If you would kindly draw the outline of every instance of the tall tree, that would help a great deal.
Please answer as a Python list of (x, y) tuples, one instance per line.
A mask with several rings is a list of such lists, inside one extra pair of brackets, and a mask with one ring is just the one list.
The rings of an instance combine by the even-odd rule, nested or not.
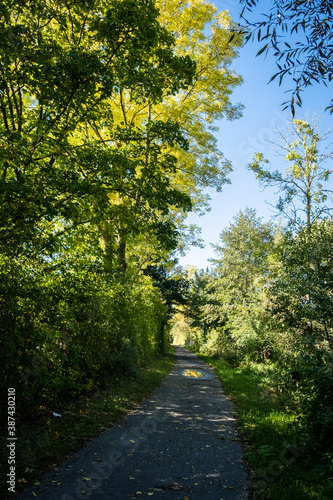
[(195, 209), (199, 211), (208, 207), (209, 196), (207, 196), (206, 187), (212, 187), (221, 192), (225, 183), (229, 183), (228, 176), (231, 170), (231, 164), (219, 149), (214, 135), (217, 131), (216, 120), (226, 119), (231, 120), (239, 118), (242, 114), (243, 107), (240, 103), (232, 104), (231, 97), (233, 89), (242, 83), (242, 79), (232, 68), (232, 62), (238, 55), (238, 49), (243, 45), (243, 36), (235, 32), (236, 26), (227, 11), (218, 12), (216, 6), (206, 0), (158, 1), (160, 9), (160, 22), (175, 35), (176, 44), (175, 49), (178, 55), (187, 55), (196, 61), (196, 71), (191, 87), (164, 101), (162, 106), (158, 106), (157, 113), (179, 123), (184, 131), (190, 147), (187, 151), (177, 149), (178, 171), (172, 182), (186, 190), (191, 197)]
[[(106, 3), (94, 0), (76, 1), (69, 4), (56, 0), (38, 3), (27, 0), (14, 5), (10, 2), (4, 2), (0, 28), (2, 37), (0, 84), (1, 129), (2, 209), (2, 238), (7, 247), (23, 248), (28, 241), (44, 239), (45, 226), (60, 219), (77, 223), (84, 223), (91, 218), (91, 203), (102, 209), (109, 205), (109, 197), (122, 189), (137, 167), (128, 155), (119, 150), (119, 144), (142, 144), (142, 136), (129, 128), (119, 131), (114, 125), (110, 100), (121, 89), (127, 89), (133, 102), (142, 102), (148, 98), (155, 102), (161, 100), (165, 92), (174, 93), (191, 82), (195, 64), (187, 57), (176, 56), (173, 52), (173, 38), (158, 22), (158, 12), (152, 1), (113, 1)], [(157, 132), (155, 128), (154, 132), (162, 141), (164, 132)], [(101, 133), (102, 128), (110, 132), (106, 135)]]
[(221, 318), (225, 323), (225, 332), (229, 335), (235, 351), (239, 350), (239, 354), (257, 357), (268, 355), (271, 340), (266, 327), (268, 320), (265, 310), (266, 294), (266, 288), (270, 280), (270, 256), (272, 252), (275, 230), (272, 223), (264, 223), (261, 219), (257, 218), (255, 210), (248, 208), (236, 215), (233, 223), (221, 232), (219, 244), (213, 245), (217, 257), (211, 261), (215, 264), (214, 275), (215, 297), (220, 301), (220, 312)]
[(263, 157), (262, 153), (256, 153), (253, 163), (248, 166), (254, 173), (262, 186), (277, 186), (281, 195), (277, 204), (278, 211), (286, 216), (291, 224), (301, 225), (304, 219), (297, 214), (302, 211), (305, 215), (305, 222), (309, 229), (312, 223), (330, 210), (326, 203), (332, 192), (323, 186), (323, 182), (329, 181), (332, 170), (326, 166), (325, 162), (333, 157), (333, 148), (331, 143), (325, 147), (323, 144), (329, 134), (322, 134), (308, 123), (302, 120), (296, 119), (292, 122), (293, 128), (290, 137), (280, 132), (283, 142), (282, 149), (285, 160), (291, 164), (284, 174), (278, 171), (271, 172), (265, 168), (269, 161)]
[[(123, 225), (121, 241), (128, 240), (140, 230), (145, 232), (149, 240), (153, 240), (153, 236), (169, 235), (172, 226), (176, 237), (176, 228), (181, 229), (182, 235), (186, 232), (191, 233), (191, 228), (186, 229), (184, 219), (189, 208), (200, 211), (208, 208), (208, 196), (204, 189), (209, 186), (221, 190), (227, 179), (231, 166), (218, 149), (212, 123), (216, 119), (225, 117), (229, 119), (239, 118), (241, 111), (241, 105), (231, 105), (230, 96), (233, 88), (241, 82), (241, 78), (232, 71), (230, 66), (237, 53), (237, 48), (242, 44), (242, 36), (237, 36), (230, 42), (233, 25), (229, 15), (225, 12), (217, 14), (215, 6), (208, 2), (189, 1), (191, 2), (161, 2), (157, 4), (160, 8), (159, 20), (175, 37), (175, 53), (182, 58), (189, 57), (196, 62), (196, 70), (191, 84), (175, 93), (165, 86), (162, 92), (164, 98), (159, 100), (148, 98), (133, 103), (130, 90), (122, 89), (114, 97), (111, 104), (113, 119), (120, 129), (129, 129), (142, 134), (141, 152), (137, 148), (134, 158), (141, 158), (142, 165), (138, 170), (141, 184), (140, 193), (145, 182), (153, 187), (156, 183), (167, 186), (169, 194), (174, 193), (174, 203), (170, 203), (171, 211), (167, 211), (166, 198), (158, 187), (152, 189), (155, 206), (160, 199), (160, 209), (154, 211), (145, 209), (145, 214), (134, 214), (135, 209), (132, 202), (132, 230), (129, 225), (130, 217), (126, 215), (126, 221)], [(156, 175), (149, 175), (149, 171), (157, 173), (156, 153), (161, 147), (161, 139), (164, 148), (163, 152), (164, 156), (159, 166), (164, 165), (164, 180)], [(119, 221), (110, 225), (110, 232), (118, 232)], [(122, 204), (111, 208), (120, 212)], [(186, 139), (186, 144), (182, 142), (180, 132)], [(178, 132), (174, 126), (175, 122), (180, 126)], [(168, 237), (166, 244), (172, 242)], [(122, 200), (129, 199), (122, 195)]]

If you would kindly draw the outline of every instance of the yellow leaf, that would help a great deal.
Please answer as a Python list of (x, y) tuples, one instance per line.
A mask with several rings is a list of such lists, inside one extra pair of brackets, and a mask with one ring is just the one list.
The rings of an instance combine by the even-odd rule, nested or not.
[(83, 480), (86, 481), (91, 481), (91, 478), (85, 477), (83, 477)]

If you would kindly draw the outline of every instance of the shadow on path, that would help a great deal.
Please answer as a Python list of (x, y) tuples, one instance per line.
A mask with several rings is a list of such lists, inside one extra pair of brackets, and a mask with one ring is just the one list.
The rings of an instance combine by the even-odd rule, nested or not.
[[(242, 464), (242, 453), (235, 426), (234, 409), (211, 368), (192, 353), (183, 347), (177, 347), (175, 365), (160, 387), (152, 396), (129, 414), (122, 421), (95, 438), (85, 447), (55, 469), (46, 474), (40, 486), (30, 488), (19, 496), (19, 500), (35, 499), (46, 500), (95, 500), (141, 498), (184, 500), (246, 500), (247, 477)], [(200, 370), (205, 377), (195, 377), (194, 370)]]

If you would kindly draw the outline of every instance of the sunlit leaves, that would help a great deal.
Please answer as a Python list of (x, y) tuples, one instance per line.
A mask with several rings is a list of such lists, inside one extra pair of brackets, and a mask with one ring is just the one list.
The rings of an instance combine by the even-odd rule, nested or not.
[(289, 136), (280, 133), (283, 140), (282, 150), (284, 158), (289, 164), (284, 173), (267, 169), (269, 161), (263, 157), (262, 153), (256, 153), (253, 161), (249, 166), (262, 186), (276, 186), (280, 195), (276, 207), (280, 213), (287, 217), (291, 225), (302, 223), (302, 218), (297, 214), (302, 211), (305, 215), (306, 224), (310, 227), (311, 223), (330, 211), (330, 207), (324, 204), (331, 192), (322, 184), (328, 180), (332, 172), (324, 163), (332, 157), (332, 144), (325, 146), (324, 142), (329, 134), (320, 134), (316, 127), (303, 120), (295, 119), (292, 123), (293, 128)]

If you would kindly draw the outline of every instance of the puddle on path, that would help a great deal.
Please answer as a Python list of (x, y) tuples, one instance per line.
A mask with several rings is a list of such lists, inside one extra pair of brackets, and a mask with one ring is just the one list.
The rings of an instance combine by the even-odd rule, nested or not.
[(194, 378), (203, 378), (204, 376), (204, 375), (201, 371), (194, 369), (187, 369), (182, 372), (183, 376)]
[(186, 378), (197, 379), (203, 379), (208, 380), (206, 379), (211, 379), (215, 378), (214, 375), (212, 375), (208, 373), (203, 370), (193, 369), (186, 369), (181, 371), (181, 375), (185, 376)]

